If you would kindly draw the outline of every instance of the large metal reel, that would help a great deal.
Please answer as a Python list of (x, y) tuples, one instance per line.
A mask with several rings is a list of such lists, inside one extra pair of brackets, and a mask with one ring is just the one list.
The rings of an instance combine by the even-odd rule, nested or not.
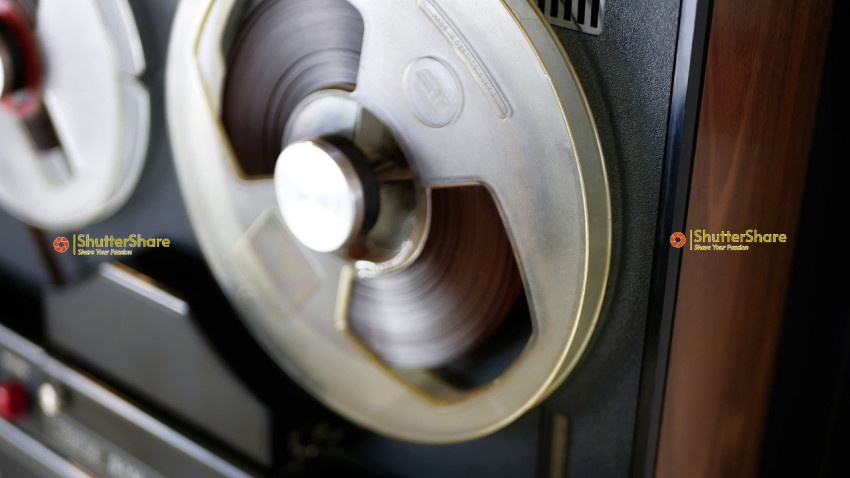
[[(21, 52), (29, 62), (27, 68), (44, 72), (30, 86), (5, 94), (0, 112), (0, 205), (25, 222), (49, 230), (71, 230), (108, 217), (125, 204), (138, 182), (147, 150), (150, 122), (149, 93), (139, 79), (145, 68), (144, 55), (132, 11), (126, 0), (40, 0), (32, 3), (34, 24), (26, 28), (13, 27), (24, 40), (15, 49), (32, 42), (31, 52)], [(1, 0), (2, 10), (12, 11), (16, 8), (11, 0)]]
[[(205, 254), (221, 285), (270, 355), (308, 391), (344, 415), (381, 433), (413, 441), (440, 443), (479, 437), (507, 424), (547, 396), (562, 382), (584, 351), (599, 314), (610, 262), (611, 222), (607, 180), (596, 131), (582, 91), (566, 55), (534, 6), (525, 0), (431, 0), (388, 2), (350, 0), (362, 19), (364, 31), (355, 88), (333, 92), (373, 115), (393, 136), (410, 163), (426, 217), (434, 190), (466, 184), (482, 184), (493, 198), (515, 256), (530, 308), (532, 335), (521, 354), (498, 378), (471, 391), (457, 390), (424, 369), (395, 368), (354, 334), (349, 319), (351, 292), (360, 281), (372, 280), (376, 270), (306, 247), (290, 233), (277, 206), (274, 181), (268, 176), (248, 176), (239, 164), (221, 118), (226, 67), (222, 47), (237, 0), (184, 0), (179, 8), (172, 35), (167, 82), (169, 127), (184, 197)], [(409, 254), (398, 270), (410, 267), (421, 256)], [(324, 1), (309, 2), (321, 10)], [(427, 232), (417, 237), (427, 245)]]

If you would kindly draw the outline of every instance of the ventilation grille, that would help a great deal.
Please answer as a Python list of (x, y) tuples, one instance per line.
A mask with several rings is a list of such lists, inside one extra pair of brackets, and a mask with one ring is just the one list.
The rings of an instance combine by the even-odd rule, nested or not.
[(593, 35), (598, 35), (602, 33), (605, 0), (537, 0), (538, 6), (552, 25), (571, 29)]

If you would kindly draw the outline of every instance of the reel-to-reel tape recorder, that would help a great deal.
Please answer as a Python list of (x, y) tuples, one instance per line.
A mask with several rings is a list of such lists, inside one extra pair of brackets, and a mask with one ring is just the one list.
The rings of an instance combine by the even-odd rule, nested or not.
[(651, 470), (657, 379), (664, 376), (663, 304), (670, 299), (667, 250), (658, 245), (681, 218), (700, 71), (705, 5), (696, 1), (360, 0), (0, 0), (1, 109), (0, 119), (0, 275), (8, 309), (0, 312), (0, 472), (66, 476), (81, 470), (103, 476), (323, 476), (340, 473), (375, 475), (618, 476)]

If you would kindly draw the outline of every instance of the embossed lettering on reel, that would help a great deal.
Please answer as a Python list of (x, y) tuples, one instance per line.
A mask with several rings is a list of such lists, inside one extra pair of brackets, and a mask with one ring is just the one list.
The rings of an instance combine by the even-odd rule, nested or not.
[(601, 306), (610, 260), (610, 207), (604, 165), (591, 114), (564, 52), (534, 6), (521, 0), (371, 2), (364, 0), (268, 0), (260, 3), (231, 0), (182, 1), (172, 35), (167, 82), (169, 124), (178, 172), (192, 223), (219, 282), (269, 354), (306, 389), (340, 413), (378, 432), (420, 442), (450, 442), (478, 437), (506, 425), (551, 393), (574, 367), (590, 338)]

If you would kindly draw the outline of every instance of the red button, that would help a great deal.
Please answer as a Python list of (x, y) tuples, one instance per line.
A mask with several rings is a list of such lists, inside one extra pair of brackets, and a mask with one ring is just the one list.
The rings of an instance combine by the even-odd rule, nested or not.
[(27, 409), (27, 391), (25, 387), (15, 380), (8, 380), (0, 383), (0, 416), (9, 421), (15, 421), (26, 413)]

